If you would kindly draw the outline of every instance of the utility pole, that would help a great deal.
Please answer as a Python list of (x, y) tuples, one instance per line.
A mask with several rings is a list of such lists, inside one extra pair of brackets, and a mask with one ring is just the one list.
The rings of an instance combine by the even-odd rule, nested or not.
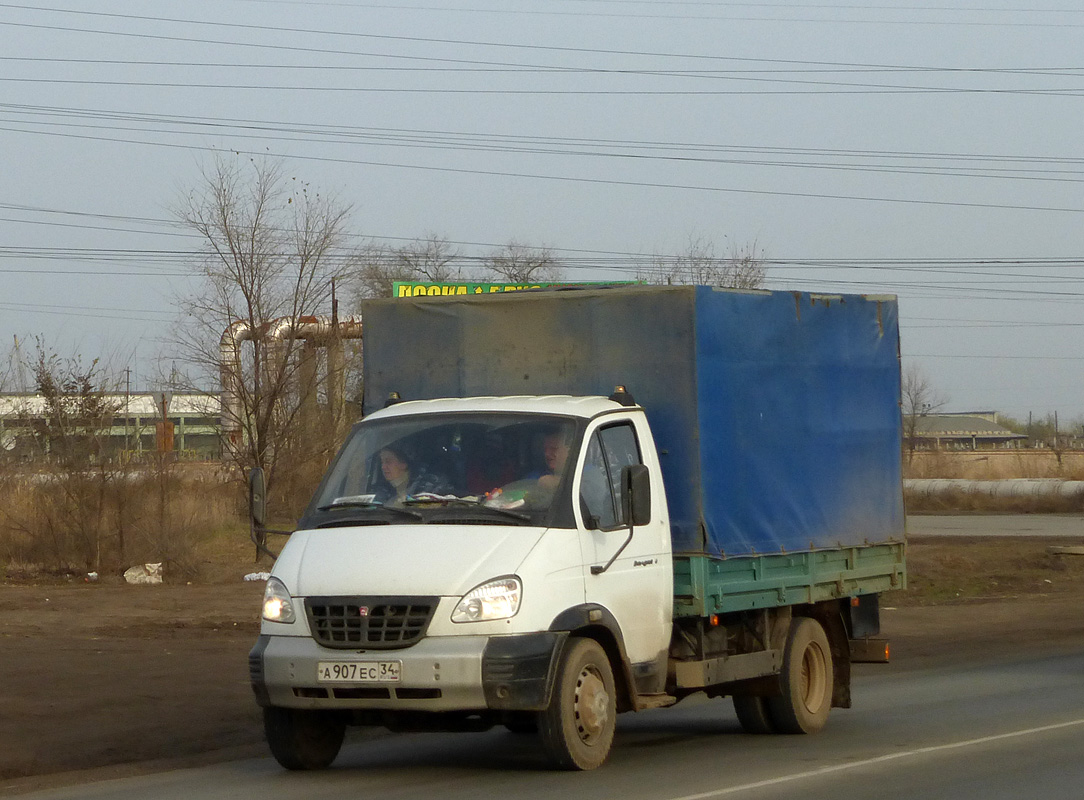
[(14, 335), (13, 364), (13, 373), (15, 391), (24, 394), (30, 392), (30, 386), (27, 378), (20, 341), (18, 335)]
[(129, 433), (130, 417), (130, 393), (131, 371), (130, 367), (125, 367), (126, 377), (125, 415), (125, 460), (129, 459), (131, 455), (130, 432)]

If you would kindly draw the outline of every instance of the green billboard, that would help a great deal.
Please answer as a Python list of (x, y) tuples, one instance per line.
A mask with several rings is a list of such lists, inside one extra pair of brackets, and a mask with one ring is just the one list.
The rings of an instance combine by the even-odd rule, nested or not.
[(580, 286), (600, 286), (620, 284), (624, 285), (637, 283), (633, 281), (610, 281), (606, 282), (576, 282), (526, 283), (444, 282), (394, 282), (393, 287), (393, 297), (399, 298), (425, 296), (451, 296), (476, 295), (535, 289)]

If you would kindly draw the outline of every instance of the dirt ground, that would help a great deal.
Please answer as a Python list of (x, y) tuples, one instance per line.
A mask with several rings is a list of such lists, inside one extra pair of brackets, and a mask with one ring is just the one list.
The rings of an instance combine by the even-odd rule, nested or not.
[[(258, 633), (257, 616), (263, 585), (239, 580), (252, 566), (238, 568), (235, 582), (207, 585), (130, 586), (122, 583), (86, 583), (74, 581), (0, 583), (0, 657), (4, 678), (0, 686), (0, 794), (17, 794), (47, 785), (265, 754), (260, 718), (249, 687), (246, 656)], [(1002, 651), (1058, 650), (1084, 643), (1084, 556), (1050, 556), (1046, 540), (1004, 542), (924, 539), (909, 544), (910, 589), (882, 597), (884, 633), (892, 639), (892, 663), (884, 669), (920, 669), (932, 665), (989, 658)]]

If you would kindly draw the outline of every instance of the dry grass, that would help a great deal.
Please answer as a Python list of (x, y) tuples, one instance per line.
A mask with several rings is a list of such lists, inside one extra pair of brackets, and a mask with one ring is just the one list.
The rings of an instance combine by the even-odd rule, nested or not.
[(905, 455), (903, 461), (904, 478), (960, 478), (974, 480), (998, 480), (1010, 478), (1050, 478), (1070, 480), (1084, 480), (1084, 451), (1064, 451), (1060, 454), (1048, 449), (1020, 449), (1016, 450), (944, 451), (917, 451), (911, 459)]
[(1073, 496), (1043, 495), (1027, 497), (1000, 497), (951, 489), (933, 494), (904, 491), (905, 506), (908, 513), (944, 514), (949, 513), (994, 513), (998, 514), (1059, 513), (1084, 513), (1084, 493)]
[(886, 598), (886, 602), (904, 605), (926, 605), (1074, 593), (1084, 598), (1084, 555), (1053, 555), (1048, 548), (1065, 541), (1034, 539), (924, 538), (908, 543), (908, 589)]
[(204, 480), (176, 469), (130, 474), (122, 478), (78, 484), (63, 476), (46, 479), (9, 474), (0, 484), (0, 572), (11, 579), (82, 576), (97, 571), (101, 580), (118, 579), (125, 569), (136, 564), (162, 562), (166, 581), (184, 582), (204, 579), (204, 573), (214, 576), (218, 564), (241, 554), (234, 542), (248, 541), (241, 491), (236, 484)]

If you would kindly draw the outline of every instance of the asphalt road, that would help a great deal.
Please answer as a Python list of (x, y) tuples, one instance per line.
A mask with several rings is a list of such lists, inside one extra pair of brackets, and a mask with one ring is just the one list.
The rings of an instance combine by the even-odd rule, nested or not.
[(854, 709), (834, 710), (827, 729), (814, 737), (752, 736), (742, 734), (728, 700), (691, 699), (673, 708), (621, 717), (615, 751), (606, 767), (590, 773), (549, 772), (537, 754), (533, 737), (507, 733), (391, 735), (348, 743), (330, 771), (306, 774), (284, 772), (268, 757), (23, 795), (41, 800), (62, 798), (188, 800), (195, 798), (273, 797), (288, 800), (358, 797), (403, 800), (421, 799), (468, 800), (489, 797), (649, 800), (709, 800), (713, 798), (949, 798), (953, 800), (1081, 796), (1084, 781), (1084, 641), (1075, 650), (1030, 657), (991, 655), (990, 661), (905, 670), (893, 665), (855, 665)]
[(1051, 537), (1073, 539), (1078, 543), (1084, 542), (1084, 514), (1006, 514), (1002, 515), (909, 515), (906, 520), (908, 537), (935, 536), (1028, 537)]

